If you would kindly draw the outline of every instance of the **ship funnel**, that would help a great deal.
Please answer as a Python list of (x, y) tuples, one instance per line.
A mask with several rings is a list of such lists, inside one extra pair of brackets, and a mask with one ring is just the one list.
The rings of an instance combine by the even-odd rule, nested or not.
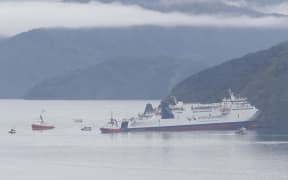
[(161, 118), (164, 119), (173, 119), (174, 117), (174, 115), (169, 106), (169, 103), (164, 101), (162, 101), (160, 107), (161, 105)]
[(146, 114), (153, 113), (154, 111), (152, 104), (148, 103), (148, 105), (147, 103), (145, 107), (144, 114)]

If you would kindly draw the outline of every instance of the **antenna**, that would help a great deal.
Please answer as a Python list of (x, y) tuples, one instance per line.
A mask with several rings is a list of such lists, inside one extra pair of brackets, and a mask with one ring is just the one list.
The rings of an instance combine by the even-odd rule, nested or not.
[(44, 119), (42, 115), (42, 114), (46, 112), (45, 109), (42, 109), (41, 113), (40, 114), (40, 122), (43, 123), (44, 123)]
[(113, 112), (111, 110), (110, 114), (110, 118), (112, 121), (113, 117)]
[(233, 92), (232, 91), (230, 87), (229, 90), (228, 89), (230, 98), (232, 101), (236, 99)]

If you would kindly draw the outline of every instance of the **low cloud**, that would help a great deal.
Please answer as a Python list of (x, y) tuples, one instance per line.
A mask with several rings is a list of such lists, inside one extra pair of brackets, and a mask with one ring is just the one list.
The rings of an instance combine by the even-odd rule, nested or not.
[(178, 5), (189, 4), (214, 4), (221, 3), (230, 6), (234, 6), (239, 7), (246, 6), (247, 4), (246, 0), (159, 0), (160, 2), (160, 3), (168, 5), (175, 5), (180, 4)]
[(116, 3), (109, 4), (93, 3), (82, 4), (76, 3), (46, 2), (4, 2), (0, 2), (0, 34), (13, 35), (25, 31), (37, 28), (80, 28), (103, 27), (140, 26), (138, 25), (172, 26), (193, 26), (197, 27), (238, 28), (288, 28), (288, 18), (284, 17), (270, 16), (260, 17), (238, 16), (216, 15), (197, 15), (174, 12), (166, 13), (145, 9), (138, 6), (129, 6)]
[(263, 6), (265, 5), (261, 6), (255, 7), (256, 10), (260, 12), (267, 13), (271, 13), (284, 15), (288, 15), (288, 2), (284, 2), (282, 3), (269, 5)]

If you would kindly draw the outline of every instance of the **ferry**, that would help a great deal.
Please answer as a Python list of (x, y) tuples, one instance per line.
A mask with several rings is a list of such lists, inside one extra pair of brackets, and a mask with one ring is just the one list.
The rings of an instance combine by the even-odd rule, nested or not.
[(161, 103), (157, 108), (153, 108), (151, 104), (147, 104), (144, 113), (138, 115), (138, 116), (127, 119), (117, 120), (111, 117), (108, 123), (99, 130), (103, 133), (111, 133), (143, 131), (178, 131), (201, 130), (237, 130), (241, 128), (251, 129), (256, 127), (256, 120), (259, 110), (248, 102), (247, 98), (237, 97), (229, 90), (229, 98), (223, 98), (221, 102), (207, 104), (195, 103), (185, 104), (182, 102), (177, 102), (175, 97), (171, 97)]

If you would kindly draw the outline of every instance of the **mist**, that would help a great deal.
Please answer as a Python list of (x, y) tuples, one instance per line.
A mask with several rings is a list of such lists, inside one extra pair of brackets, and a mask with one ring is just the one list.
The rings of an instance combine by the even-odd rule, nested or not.
[(16, 1), (0, 1), (0, 34), (7, 35), (12, 35), (38, 28), (82, 28), (105, 27), (119, 27), (147, 25), (162, 26), (181, 26), (204, 27), (231, 28), (288, 28), (288, 18), (284, 16), (272, 16), (251, 17), (247, 15), (239, 15), (209, 14), (194, 15), (177, 12), (172, 12), (166, 13), (153, 10), (149, 10), (136, 5), (125, 5), (118, 3), (112, 3), (106, 4), (94, 2), (84, 4), (78, 3), (65, 3), (54, 1), (43, 1), (39, 2), (33, 1), (22, 2)]

